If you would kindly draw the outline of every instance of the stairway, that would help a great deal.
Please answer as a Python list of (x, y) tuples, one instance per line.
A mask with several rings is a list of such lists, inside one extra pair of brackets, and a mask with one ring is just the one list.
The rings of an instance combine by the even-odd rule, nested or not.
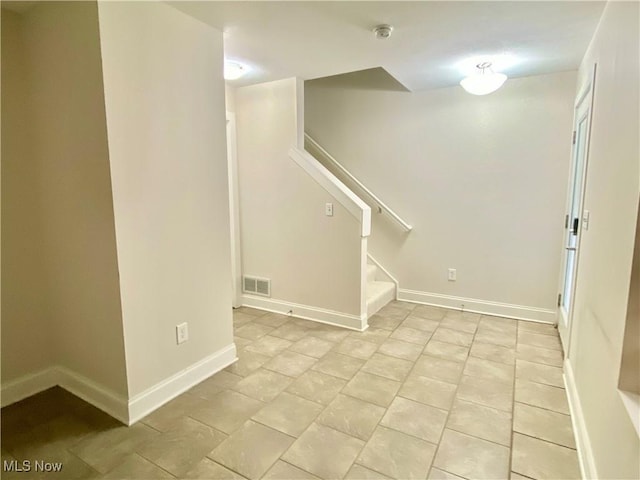
[(382, 280), (383, 276), (376, 265), (368, 264), (367, 267), (367, 285), (366, 292), (367, 298), (366, 302), (367, 306), (367, 318), (369, 318), (396, 297), (396, 284), (387, 280)]

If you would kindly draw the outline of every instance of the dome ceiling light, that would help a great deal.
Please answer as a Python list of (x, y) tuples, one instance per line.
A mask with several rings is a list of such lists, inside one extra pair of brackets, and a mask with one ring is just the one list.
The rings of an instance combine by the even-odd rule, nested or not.
[(485, 95), (493, 92), (500, 88), (503, 85), (507, 78), (505, 74), (494, 72), (491, 67), (493, 63), (489, 62), (484, 62), (476, 65), (477, 71), (473, 74), (463, 79), (460, 84), (467, 92), (476, 95)]
[(224, 66), (224, 80), (235, 80), (241, 77), (248, 72), (249, 69), (245, 66), (237, 62), (229, 61), (225, 61)]

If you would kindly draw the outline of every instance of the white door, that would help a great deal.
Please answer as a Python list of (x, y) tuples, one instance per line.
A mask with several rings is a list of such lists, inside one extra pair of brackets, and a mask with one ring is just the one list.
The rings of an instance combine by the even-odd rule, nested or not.
[(575, 107), (572, 158), (570, 174), (566, 217), (565, 218), (564, 257), (558, 306), (559, 310), (558, 329), (565, 353), (568, 354), (573, 311), (573, 307), (578, 260), (579, 256), (581, 231), (589, 224), (584, 222), (583, 204), (588, 153), (592, 97), (593, 79), (595, 79), (595, 68), (594, 77), (583, 93), (579, 96)]

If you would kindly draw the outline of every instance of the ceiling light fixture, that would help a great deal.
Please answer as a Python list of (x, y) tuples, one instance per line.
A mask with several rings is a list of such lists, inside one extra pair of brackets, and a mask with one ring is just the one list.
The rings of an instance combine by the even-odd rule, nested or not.
[(224, 66), (224, 76), (225, 80), (235, 80), (241, 77), (248, 72), (248, 68), (240, 63), (231, 61), (225, 61)]
[(377, 39), (388, 39), (391, 35), (393, 31), (393, 27), (390, 25), (386, 24), (382, 24), (375, 27), (374, 27), (373, 31)]
[(493, 63), (489, 62), (484, 62), (476, 65), (476, 67), (479, 71), (463, 79), (460, 84), (467, 92), (476, 95), (485, 95), (493, 92), (500, 88), (503, 85), (507, 78), (505, 74), (494, 72), (491, 67)]

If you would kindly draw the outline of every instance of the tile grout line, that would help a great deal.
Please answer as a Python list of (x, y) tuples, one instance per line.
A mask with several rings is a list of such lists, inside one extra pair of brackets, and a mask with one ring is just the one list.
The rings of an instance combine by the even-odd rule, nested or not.
[[(137, 455), (141, 458), (150, 463), (156, 467), (170, 475), (173, 478), (179, 478), (175, 475), (161, 466), (151, 460), (142, 454), (136, 449), (134, 449), (133, 453), (130, 455)], [(120, 463), (103, 475), (107, 475), (111, 472), (115, 470), (119, 466), (123, 464), (121, 463)]]
[[(455, 390), (454, 389), (453, 398), (450, 407), (447, 412), (447, 415), (437, 444), (429, 470), (428, 475), (429, 475), (434, 466), (437, 456), (441, 446), (444, 433), (447, 428), (448, 423), (456, 400), (458, 391), (466, 366), (471, 350), (471, 346), (469, 348), (469, 352), (466, 357), (459, 375)], [(475, 330), (471, 342), (472, 346), (475, 340), (479, 326), (482, 316), (480, 316)], [(443, 471), (448, 472), (447, 470), (442, 469)], [(439, 467), (434, 467), (439, 469)]]
[[(429, 337), (426, 341), (419, 356), (412, 363), (412, 367), (409, 371), (405, 377), (403, 381), (400, 382), (401, 384), (397, 392), (399, 392), (394, 395), (394, 399), (399, 396), (402, 398), (406, 398), (399, 395), (399, 393), (414, 370), (417, 362), (420, 357), (424, 355), (424, 350), (429, 342), (431, 341), (436, 330), (440, 327), (442, 320), (446, 317), (446, 313), (438, 320), (430, 318), (426, 318), (416, 317), (424, 320), (435, 321), (439, 323), (434, 330), (429, 332)], [(432, 459), (427, 469), (427, 477), (433, 467), (433, 463), (435, 459), (442, 435), (446, 426), (446, 424), (451, 409), (447, 410), (447, 418), (444, 423), (443, 430), (440, 435), (439, 439), (437, 443), (430, 442), (405, 432), (401, 432), (393, 428), (380, 425), (380, 423), (386, 414), (390, 406), (393, 402), (393, 400), (385, 410), (385, 414), (381, 418), (376, 427), (381, 427), (385, 428), (413, 437), (430, 444), (435, 446), (435, 447)], [(360, 465), (368, 469), (382, 474), (386, 476), (383, 472), (380, 472), (371, 467), (362, 465)], [(439, 408), (432, 405), (425, 404), (411, 399), (406, 399), (409, 400), (415, 401), (424, 405), (441, 410), (445, 410)], [(402, 322), (400, 322), (396, 328), (397, 328), (411, 315), (410, 313), (404, 317)], [(454, 392), (454, 397), (457, 390), (458, 385), (456, 383), (456, 389)], [(357, 461), (357, 457), (356, 456), (356, 461), (354, 461), (354, 465)], [(412, 343), (411, 341), (406, 343)], [(447, 381), (442, 383), (448, 383)], [(428, 377), (422, 377), (425, 378), (430, 378)], [(392, 332), (396, 330), (394, 329)], [(466, 359), (465, 362), (466, 365)]]
[[(387, 407), (383, 407), (385, 411), (376, 424), (374, 428), (374, 432), (379, 427), (386, 428), (412, 437), (433, 445), (433, 443), (412, 435), (405, 432), (401, 432), (393, 428), (380, 425), (380, 423), (387, 413), (389, 408), (393, 402), (394, 399), (399, 396), (397, 392), (394, 397)], [(386, 377), (369, 372), (364, 371), (366, 373), (390, 380), (399, 382), (400, 385), (397, 391), (398, 392), (402, 389), (408, 378), (415, 367), (415, 364), (420, 357), (424, 354), (421, 353), (416, 360), (412, 361), (412, 367), (406, 375), (402, 381), (397, 380)], [(370, 440), (373, 433), (372, 434), (366, 442), (365, 440), (365, 444), (349, 467), (346, 473), (348, 473), (356, 464), (368, 469), (376, 472), (386, 476), (386, 474), (369, 466), (362, 465), (357, 463), (357, 461), (362, 452), (366, 447)], [(413, 310), (409, 310), (399, 323), (398, 323), (394, 329), (390, 330), (390, 335), (385, 339), (390, 339), (392, 334), (397, 328), (401, 326), (404, 321), (410, 316)], [(422, 353), (427, 344), (431, 339), (435, 331), (439, 326), (442, 319), (439, 320), (437, 320), (438, 326), (435, 330), (430, 332), (429, 337), (426, 341), (423, 347)], [(348, 384), (356, 375), (362, 371), (363, 366), (353, 376), (347, 383), (339, 393), (342, 394), (344, 389)], [(397, 358), (383, 353), (379, 353), (379, 349), (382, 344), (378, 344), (378, 348), (375, 353), (392, 358)], [(427, 470), (427, 475), (428, 475), (432, 466), (433, 460), (432, 460)], [(362, 401), (365, 401), (356, 397), (351, 397)], [(436, 444), (435, 446), (437, 451), (438, 444)], [(347, 392), (343, 394), (350, 396)], [(422, 319), (425, 320), (433, 320), (431, 319)], [(435, 449), (434, 451), (434, 459), (435, 457)], [(411, 341), (406, 343), (412, 343)], [(416, 403), (422, 403), (421, 401)], [(405, 359), (399, 359), (402, 360), (407, 360)], [(365, 402), (368, 403), (372, 402)], [(430, 406), (436, 408), (436, 407)]]
[(516, 387), (517, 367), (517, 358), (518, 336), (520, 325), (519, 320), (516, 323), (516, 339), (515, 350), (516, 354), (514, 359), (512, 389), (511, 416), (511, 427), (510, 442), (509, 451), (508, 476), (513, 470), (513, 462), (514, 450), (513, 448), (515, 420)]
[[(395, 399), (400, 396), (400, 398), (406, 398), (399, 395), (399, 393), (402, 389), (406, 383), (411, 374), (415, 368), (416, 363), (420, 357), (424, 355), (424, 350), (429, 342), (432, 338), (434, 333), (439, 327), (441, 322), (444, 316), (439, 320), (429, 319), (423, 318), (423, 320), (438, 321), (438, 326), (434, 330), (429, 332), (429, 336), (424, 345), (419, 356), (412, 362), (412, 366), (402, 381), (400, 381), (393, 379), (391, 380), (398, 381), (400, 385), (394, 397), (387, 407), (385, 407), (385, 412), (377, 423), (374, 432), (379, 427), (386, 428), (407, 435), (425, 442), (435, 446), (434, 454), (432, 459), (427, 469), (427, 476), (429, 475), (438, 446), (438, 445), (423, 439), (410, 434), (406, 432), (402, 432), (391, 427), (384, 426), (380, 424), (386, 415), (391, 405)], [(394, 329), (390, 335), (387, 339), (390, 339), (394, 331), (403, 324), (405, 320), (411, 315), (410, 311)], [(386, 476), (386, 474), (375, 469), (370, 466), (360, 465), (363, 467), (381, 474)], [(356, 465), (359, 454), (352, 464), (350, 468), (351, 469), (355, 463)], [(416, 402), (435, 408), (439, 408), (434, 406), (425, 404), (421, 402)], [(388, 356), (392, 358), (397, 358), (392, 356), (381, 353), (381, 355)], [(363, 448), (364, 449), (368, 443), (371, 437), (370, 437)], [(375, 352), (378, 353), (379, 349), (382, 344), (380, 344), (378, 350)], [(375, 374), (368, 372), (364, 372), (369, 374), (376, 375)], [(377, 376), (383, 378), (389, 378), (378, 375)], [(409, 343), (414, 343), (410, 342), (406, 342)], [(362, 453), (362, 449), (360, 453)]]
[(550, 440), (548, 440), (528, 434), (514, 430), (514, 433), (518, 433), (520, 435), (540, 441), (554, 445), (571, 450), (576, 451), (577, 453), (577, 448), (569, 447)]
[[(383, 407), (385, 410), (378, 421), (374, 427), (372, 432), (368, 439), (369, 440), (364, 441), (364, 444), (357, 454), (354, 459), (350, 464), (342, 478), (348, 474), (349, 472), (357, 462), (362, 453), (369, 443), (372, 437), (375, 433), (376, 429), (380, 427), (380, 423), (386, 414), (390, 406), (393, 402), (393, 399), (387, 407)], [(343, 390), (347, 387), (350, 382), (358, 373), (362, 372), (362, 369), (368, 361), (368, 359), (355, 374), (351, 378), (343, 387), (338, 394), (341, 394)], [(407, 313), (398, 324), (391, 332), (388, 338), (392, 335), (395, 330), (403, 323), (410, 314), (408, 311)], [(368, 466), (361, 465), (363, 467), (381, 474), (386, 476), (386, 474)], [(381, 344), (379, 344), (375, 352), (372, 356), (378, 353), (379, 347), (380, 349)], [(388, 379), (387, 377), (383, 377), (379, 375), (379, 377)], [(398, 388), (398, 392), (402, 386), (402, 381), (401, 386)], [(368, 372), (365, 371), (365, 373), (370, 373)], [(395, 358), (394, 356), (390, 358)], [(371, 403), (370, 401), (366, 403)], [(362, 399), (358, 399), (362, 401)]]
[[(570, 413), (566, 413), (551, 409), (551, 408), (544, 407), (530, 403), (528, 403), (525, 401), (516, 401), (515, 403), (526, 405), (530, 407), (538, 408), (546, 411), (563, 415), (570, 417)], [(558, 387), (554, 387), (552, 388), (556, 388)]]
[[(320, 478), (318, 476), (290, 462), (285, 460), (280, 457), (278, 460), (288, 465), (300, 470), (313, 476), (313, 477)], [(264, 478), (264, 477), (265, 476), (261, 477)]]
[[(512, 445), (511, 448), (510, 471), (529, 478), (531, 478), (513, 470), (513, 442), (516, 433), (520, 435), (546, 443), (578, 452), (576, 449), (559, 444), (555, 442), (517, 431), (515, 428), (515, 407), (517, 403), (530, 406), (535, 408), (539, 408), (554, 413), (571, 416), (560, 412), (524, 402), (516, 401), (515, 394), (515, 383), (517, 379), (516, 375), (514, 375), (514, 386), (513, 409), (511, 441)], [(558, 388), (561, 390), (565, 390), (564, 388), (558, 387), (529, 379), (521, 379), (523, 380), (553, 388)], [(545, 364), (540, 363), (529, 360), (523, 360), (526, 362), (549, 366)], [(533, 345), (523, 344), (529, 346), (550, 350), (552, 350), (544, 347)], [(518, 321), (517, 334), (519, 333), (521, 327)], [(519, 343), (517, 339), (518, 335), (516, 338), (516, 352)], [(516, 358), (516, 362), (523, 359)], [(532, 333), (530, 332), (523, 331), (526, 333)]]
[(227, 466), (217, 461), (210, 457), (209, 458), (210, 451), (203, 459), (205, 458), (209, 460), (215, 464), (220, 466), (238, 475), (242, 478), (247, 479), (247, 477), (246, 477), (239, 472), (230, 467)]
[(107, 474), (108, 473), (107, 471), (104, 475), (100, 472), (90, 464), (83, 459), (83, 458), (76, 454), (68, 448), (63, 449), (72, 456), (76, 458), (86, 465), (94, 472), (98, 473), (99, 477)]

